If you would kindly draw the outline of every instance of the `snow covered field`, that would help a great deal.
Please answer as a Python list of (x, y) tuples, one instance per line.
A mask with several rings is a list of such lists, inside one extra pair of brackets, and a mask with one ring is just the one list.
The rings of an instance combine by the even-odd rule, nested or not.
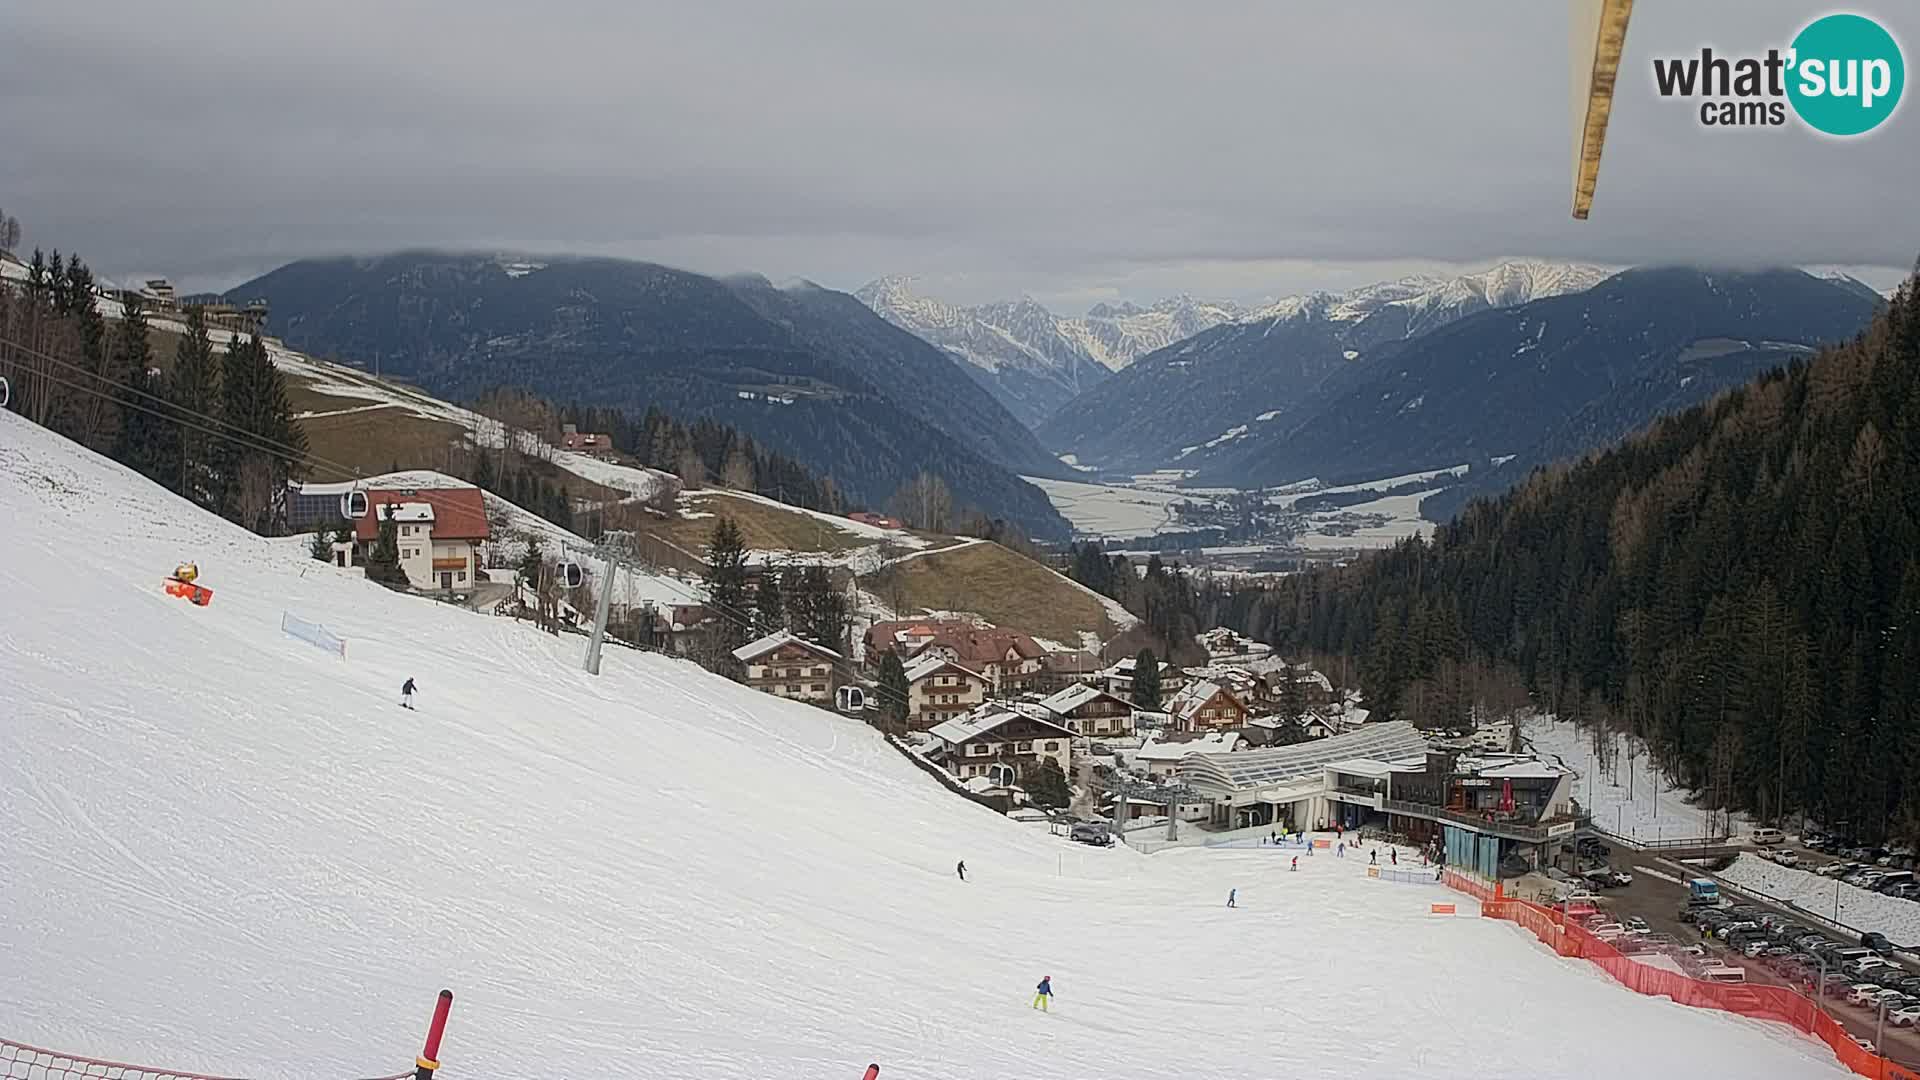
[(1145, 536), (1181, 528), (1172, 509), (1173, 504), (1188, 500), (1189, 496), (1172, 491), (1085, 483), (1032, 477), (1022, 477), (1042, 490), (1060, 513), (1082, 535), (1124, 539)]
[[(1402, 484), (1432, 481), (1433, 487), (1414, 493), (1385, 496), (1357, 505), (1307, 514), (1307, 529), (1289, 545), (1260, 545), (1256, 547), (1209, 549), (1221, 553), (1248, 553), (1282, 549), (1329, 550), (1382, 548), (1416, 534), (1429, 534), (1433, 525), (1419, 516), (1419, 501), (1445, 487), (1447, 479), (1465, 473), (1466, 465), (1355, 484), (1325, 487), (1313, 480), (1287, 486), (1268, 500), (1274, 506), (1289, 507), (1307, 495), (1378, 491)], [(1205, 504), (1217, 497), (1234, 493), (1229, 489), (1175, 489), (1170, 483), (1185, 476), (1177, 473), (1172, 477), (1141, 476), (1130, 487), (1025, 477), (1044, 491), (1056, 508), (1081, 535), (1123, 540), (1189, 528), (1176, 518), (1173, 505), (1183, 501)], [(1385, 520), (1349, 530), (1339, 527), (1353, 515), (1383, 515)]]
[[(1823, 1047), (1782, 1029), (1634, 995), (1502, 922), (1429, 916), (1438, 888), (1367, 881), (1363, 860), (1312, 858), (1296, 874), (1265, 852), (1182, 850), (1157, 856), (1076, 847), (951, 796), (857, 722), (758, 695), (667, 658), (610, 649), (599, 679), (577, 670), (582, 641), (392, 593), (229, 526), (9, 413), (0, 413), (0, 512), (12, 525), (0, 577), (9, 612), (0, 633), (0, 958), (0, 1035), (37, 1045), (226, 1075), (331, 1079), (409, 1068), (433, 994), (444, 984), (459, 994), (442, 1055), (447, 1077), (852, 1078), (874, 1060), (887, 1078), (1324, 1078), (1845, 1076)], [(191, 557), (216, 596), (204, 610), (163, 595), (159, 576)], [(349, 638), (347, 662), (280, 635), (284, 609)], [(1051, 1016), (1027, 1008), (1042, 974), (1060, 994)], [(417, 712), (395, 706), (397, 687), (418, 678)]]
[(1784, 867), (1751, 854), (1742, 853), (1722, 875), (1731, 882), (1782, 901), (1789, 901), (1818, 916), (1862, 932), (1877, 931), (1899, 946), (1920, 945), (1920, 904), (1855, 887), (1808, 871)]
[[(1707, 810), (1688, 801), (1693, 793), (1675, 789), (1657, 774), (1642, 747), (1629, 762), (1629, 737), (1611, 732), (1608, 736), (1613, 749), (1610, 768), (1601, 768), (1595, 753), (1592, 733), (1578, 728), (1571, 721), (1538, 717), (1524, 723), (1524, 738), (1531, 748), (1575, 770), (1579, 775), (1573, 796), (1592, 811), (1594, 825), (1617, 835), (1651, 841), (1723, 834), (1723, 817), (1715, 812), (1710, 825)], [(1736, 836), (1746, 825), (1747, 819), (1738, 813), (1732, 816)]]

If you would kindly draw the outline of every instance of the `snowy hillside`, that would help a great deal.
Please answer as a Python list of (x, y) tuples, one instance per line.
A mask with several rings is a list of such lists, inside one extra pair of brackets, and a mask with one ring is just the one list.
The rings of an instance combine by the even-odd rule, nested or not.
[[(1522, 1076), (1842, 1077), (1825, 1047), (1767, 1026), (1637, 996), (1556, 956), (1504, 922), (1428, 915), (1438, 887), (1369, 882), (1359, 860), (1305, 859), (1297, 874), (1260, 850), (1138, 853), (1076, 847), (951, 796), (857, 723), (755, 694), (663, 657), (611, 650), (598, 679), (578, 670), (581, 640), (392, 593), (304, 558), (297, 542), (258, 539), (21, 419), (0, 412), (0, 512), (14, 525), (0, 575), (9, 611), (0, 640), (0, 823), (6, 871), (0, 882), (0, 1037), (106, 1057), (228, 1075), (335, 1079), (408, 1069), (428, 1005), (443, 984), (459, 994), (441, 1057), (448, 1078), (589, 1077), (851, 1080), (875, 1060), (888, 1080), (970, 1077), (1287, 1078)], [(159, 575), (191, 557), (216, 596), (204, 609), (165, 596)], [(345, 661), (280, 634), (287, 610), (348, 638)], [(1032, 986), (1048, 974), (1060, 998), (1049, 1016), (1028, 1009)], [(418, 679), (417, 711), (397, 708), (397, 687)], [(1568, 1052), (1572, 1023), (1603, 1053)], [(1539, 1022), (1513, 1024), (1513, 1002)]]

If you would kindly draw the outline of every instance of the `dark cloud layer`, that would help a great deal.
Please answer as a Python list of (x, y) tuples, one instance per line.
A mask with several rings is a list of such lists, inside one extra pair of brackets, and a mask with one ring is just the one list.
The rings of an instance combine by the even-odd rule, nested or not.
[[(1377, 275), (1383, 268), (1525, 255), (1619, 263), (1679, 259), (1910, 266), (1920, 234), (1901, 229), (1920, 162), (1913, 103), (1866, 141), (1822, 140), (1797, 129), (1723, 132), (1701, 129), (1692, 109), (1652, 94), (1650, 57), (1781, 44), (1817, 10), (1811, 4), (1748, 0), (1638, 6), (1593, 221), (1571, 221), (1566, 7), (1560, 2), (1378, 4), (1097, 0), (978, 0), (965, 4), (705, 0), (699, 3), (401, 4), (350, 0), (319, 5), (13, 3), (0, 10), (0, 204), (24, 220), (31, 240), (83, 252), (108, 273), (168, 273), (191, 284), (223, 284), (296, 256), (417, 246), (619, 254), (715, 271), (747, 269), (850, 287), (883, 272), (923, 273), (965, 293), (1081, 297), (1162, 292), (1265, 294)], [(1909, 10), (1864, 9), (1915, 41)]]

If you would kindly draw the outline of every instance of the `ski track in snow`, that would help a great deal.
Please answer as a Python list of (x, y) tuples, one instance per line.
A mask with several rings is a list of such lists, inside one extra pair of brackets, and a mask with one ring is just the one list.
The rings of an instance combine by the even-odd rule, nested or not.
[[(0, 1034), (40, 1046), (224, 1075), (336, 1080), (408, 1069), (436, 991), (458, 994), (442, 1055), (449, 1077), (850, 1078), (875, 1060), (889, 1079), (1022, 1076), (1146, 1080), (1351, 1078), (1528, 1077), (1843, 1077), (1825, 1047), (1776, 1028), (1634, 995), (1495, 920), (1430, 917), (1440, 887), (1368, 881), (1363, 860), (1303, 859), (1298, 873), (1261, 850), (1139, 852), (1081, 848), (952, 796), (857, 722), (753, 693), (674, 659), (609, 648), (600, 678), (578, 670), (584, 641), (394, 593), (237, 529), (9, 413), (0, 413), (0, 510), (14, 526), (0, 576), (10, 615), (0, 626), (0, 958)], [(283, 609), (324, 624), (350, 641), (346, 661), (279, 633)], [(182, 559), (197, 560), (214, 603), (201, 609), (162, 594), (159, 579)], [(1059, 1015), (1033, 1016), (1032, 985), (1051, 974)], [(416, 710), (398, 708), (399, 683), (417, 678)], [(1568, 1024), (1605, 1051), (1569, 1051)]]

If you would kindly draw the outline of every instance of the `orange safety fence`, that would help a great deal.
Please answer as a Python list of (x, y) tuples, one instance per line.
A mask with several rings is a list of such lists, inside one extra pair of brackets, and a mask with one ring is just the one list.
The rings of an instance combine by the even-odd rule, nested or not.
[(1805, 994), (1780, 986), (1711, 982), (1638, 962), (1578, 924), (1565, 924), (1558, 912), (1527, 901), (1502, 897), (1495, 888), (1472, 876), (1449, 870), (1442, 877), (1448, 886), (1480, 898), (1483, 916), (1519, 924), (1562, 956), (1587, 960), (1629, 989), (1645, 995), (1666, 997), (1682, 1005), (1726, 1011), (1749, 1017), (1785, 1023), (1826, 1043), (1841, 1063), (1859, 1075), (1884, 1080), (1920, 1080), (1920, 1073), (1857, 1045), (1845, 1027)]

